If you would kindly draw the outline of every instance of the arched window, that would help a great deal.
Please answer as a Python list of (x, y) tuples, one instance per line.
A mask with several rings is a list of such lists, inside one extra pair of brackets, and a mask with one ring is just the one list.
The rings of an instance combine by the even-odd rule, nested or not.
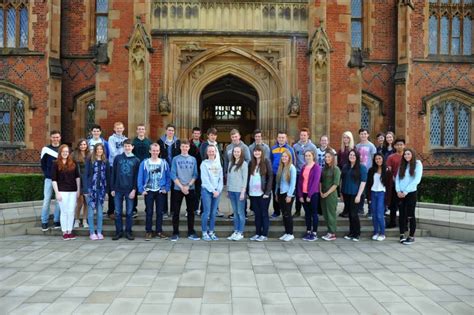
[(28, 48), (28, 0), (0, 0), (0, 48)]
[(440, 54), (443, 55), (472, 55), (472, 12), (474, 5), (472, 0), (430, 0), (429, 7), (430, 12), (429, 19), (429, 38), (428, 42), (429, 50), (429, 54), (434, 55)]
[(85, 129), (86, 133), (85, 136), (87, 136), (89, 132), (90, 132), (93, 125), (95, 125), (95, 110), (96, 106), (95, 103), (95, 99), (92, 99), (87, 102), (85, 110), (86, 112), (85, 118), (86, 116), (85, 123)]
[(22, 145), (25, 141), (25, 105), (24, 101), (10, 94), (0, 92), (0, 145)]
[(432, 148), (467, 148), (471, 146), (471, 141), (470, 137), (471, 131), (471, 123), (472, 119), (471, 114), (471, 107), (455, 99), (447, 99), (435, 104), (431, 105), (430, 122), (430, 144)]
[(90, 135), (91, 127), (96, 123), (96, 119), (97, 105), (95, 98), (95, 88), (90, 88), (83, 91), (75, 96), (73, 105), (70, 109), (73, 113), (72, 117), (74, 126), (73, 131), (75, 141), (80, 138), (88, 137)]

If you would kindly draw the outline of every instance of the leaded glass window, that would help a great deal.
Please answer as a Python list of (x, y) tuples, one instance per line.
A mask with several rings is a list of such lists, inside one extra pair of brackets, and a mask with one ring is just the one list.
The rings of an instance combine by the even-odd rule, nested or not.
[(108, 0), (96, 0), (96, 43), (107, 43), (108, 35)]
[(91, 130), (93, 125), (95, 125), (95, 112), (96, 108), (95, 99), (93, 99), (89, 101), (86, 106), (86, 112), (85, 127), (86, 135), (84, 136), (87, 136), (88, 132)]
[(463, 148), (470, 147), (471, 117), (470, 112), (471, 108), (455, 100), (448, 100), (432, 106), (430, 120), (430, 143), (433, 148)]
[(355, 48), (362, 48), (362, 33), (363, 35), (362, 28), (362, 9), (363, 7), (362, 0), (351, 0), (351, 37), (352, 47)]
[(430, 11), (429, 22), (429, 54), (433, 55), (437, 54), (448, 55), (472, 55), (472, 33), (471, 18), (474, 7), (472, 0), (441, 0), (439, 1), (430, 1), (429, 6)]
[(364, 104), (362, 104), (361, 109), (361, 128), (366, 128), (364, 129), (370, 130), (370, 122), (371, 118), (370, 115), (370, 111), (368, 107)]
[(20, 144), (24, 143), (25, 139), (25, 106), (23, 101), (17, 98), (12, 95), (4, 93), (0, 93), (0, 144)]
[(472, 51), (472, 20), (470, 16), (465, 16), (463, 20), (463, 33), (464, 31), (463, 38), (463, 55), (471, 55)]
[(220, 120), (238, 120), (242, 118), (242, 106), (236, 105), (226, 106), (220, 105), (216, 105), (214, 108), (214, 115), (215, 119)]
[(29, 0), (0, 0), (0, 48), (24, 48), (28, 47), (28, 6)]
[(435, 146), (437, 147), (441, 146), (441, 116), (440, 111), (438, 106), (434, 106), (432, 109), (431, 114), (430, 135), (430, 140), (431, 146)]

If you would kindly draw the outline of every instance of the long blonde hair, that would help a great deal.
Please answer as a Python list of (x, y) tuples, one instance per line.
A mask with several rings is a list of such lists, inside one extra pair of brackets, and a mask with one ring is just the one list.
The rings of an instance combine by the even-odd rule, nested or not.
[[(284, 173), (285, 179), (289, 183), (291, 178), (290, 168), (292, 164), (292, 157), (291, 153), (287, 150), (285, 149), (281, 154), (279, 165), (277, 173), (277, 182), (279, 183), (281, 179), (281, 177)], [(287, 155), (289, 159), (287, 166), (286, 164), (285, 166), (281, 158), (283, 155), (283, 154)]]
[(100, 159), (102, 161), (106, 161), (106, 153), (104, 144), (100, 143), (96, 143), (93, 148), (93, 151), (90, 156), (91, 160), (91, 161), (93, 164), (96, 160), (97, 162), (97, 157), (96, 152), (98, 147), (102, 147), (103, 152)]
[(341, 137), (341, 152), (345, 152), (344, 137), (345, 136), (349, 137), (350, 141), (349, 142), (349, 148), (347, 149), (352, 150), (355, 146), (354, 139), (353, 135), (351, 131), (344, 131)]

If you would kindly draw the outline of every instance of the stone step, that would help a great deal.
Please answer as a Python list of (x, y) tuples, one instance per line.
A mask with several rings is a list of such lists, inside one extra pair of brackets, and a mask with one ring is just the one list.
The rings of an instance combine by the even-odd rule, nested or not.
[[(28, 228), (25, 234), (32, 235), (39, 235), (56, 236), (60, 237), (62, 233), (60, 229), (50, 229), (46, 232), (42, 232), (41, 228), (39, 227)], [(284, 232), (284, 230), (282, 222), (276, 222), (272, 221), (270, 224), (269, 234), (269, 238), (279, 238)], [(215, 231), (218, 237), (224, 238), (230, 235), (233, 231), (233, 227), (230, 225), (222, 225), (218, 223), (216, 225)], [(145, 225), (134, 225), (133, 228), (134, 235), (138, 238), (144, 238), (145, 234)], [(370, 238), (373, 234), (373, 230), (372, 226), (361, 226), (361, 238)], [(110, 224), (103, 226), (103, 234), (107, 237), (112, 237), (115, 233), (115, 227)], [(253, 223), (245, 226), (245, 238), (253, 236), (256, 230)], [(306, 230), (305, 226), (294, 226), (294, 233), (295, 237), (302, 237)], [(338, 226), (337, 237), (342, 237), (349, 232), (349, 226)], [(386, 236), (398, 238), (399, 234), (398, 228), (386, 229)], [(85, 237), (89, 236), (89, 229), (79, 228), (73, 232), (78, 236)], [(169, 236), (172, 234), (172, 227), (169, 223), (163, 226), (163, 233)], [(429, 231), (421, 229), (417, 229), (416, 236), (430, 236)], [(186, 231), (186, 225), (184, 221), (180, 226), (181, 237), (185, 237)], [(327, 230), (325, 225), (320, 225), (319, 236), (325, 235)], [(196, 224), (195, 229), (200, 237), (200, 224)]]

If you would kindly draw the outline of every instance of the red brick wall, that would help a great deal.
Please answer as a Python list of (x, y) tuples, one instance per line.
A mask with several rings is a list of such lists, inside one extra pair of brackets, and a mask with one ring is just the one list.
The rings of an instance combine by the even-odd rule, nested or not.
[[(299, 128), (308, 127), (310, 123), (309, 120), (309, 99), (310, 97), (308, 88), (309, 86), (309, 59), (307, 55), (308, 43), (306, 39), (298, 39), (296, 43), (297, 57), (296, 55), (297, 78), (298, 81), (297, 84), (300, 100), (300, 105)], [(297, 140), (299, 135), (294, 135)]]
[(163, 118), (158, 111), (158, 104), (160, 96), (161, 85), (162, 80), (163, 58), (163, 40), (160, 38), (152, 38), (152, 45), (155, 50), (154, 52), (150, 54), (150, 65), (151, 69), (150, 78), (150, 91), (149, 95), (150, 113), (150, 125), (149, 136), (152, 141), (156, 141), (161, 134), (160, 133), (164, 130)]

